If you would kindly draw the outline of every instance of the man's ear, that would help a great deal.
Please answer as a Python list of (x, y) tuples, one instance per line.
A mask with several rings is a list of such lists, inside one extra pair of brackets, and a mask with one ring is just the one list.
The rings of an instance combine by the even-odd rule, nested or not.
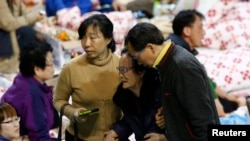
[(183, 28), (183, 36), (190, 36), (191, 32), (191, 28), (187, 26)]
[(41, 73), (41, 68), (40, 68), (36, 66), (34, 68), (35, 75), (38, 75), (38, 77)]
[(147, 50), (148, 49), (153, 53), (155, 53), (155, 46), (157, 45), (150, 43), (149, 42), (146, 46)]

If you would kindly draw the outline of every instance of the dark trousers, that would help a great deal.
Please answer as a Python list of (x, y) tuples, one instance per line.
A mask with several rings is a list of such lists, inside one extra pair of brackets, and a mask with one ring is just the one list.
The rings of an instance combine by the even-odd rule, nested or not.
[[(21, 50), (25, 45), (26, 45), (31, 42), (42, 42), (38, 40), (36, 36), (37, 36), (37, 31), (31, 26), (25, 26), (18, 28), (16, 31), (16, 33), (18, 44)], [(13, 55), (13, 49), (11, 41), (11, 38), (9, 32), (5, 31), (1, 29), (0, 30), (0, 57), (11, 57), (9, 56)]]
[(223, 106), (224, 111), (227, 113), (233, 112), (234, 111), (239, 107), (237, 103), (235, 102), (230, 101), (226, 99), (220, 98), (219, 99), (220, 101)]

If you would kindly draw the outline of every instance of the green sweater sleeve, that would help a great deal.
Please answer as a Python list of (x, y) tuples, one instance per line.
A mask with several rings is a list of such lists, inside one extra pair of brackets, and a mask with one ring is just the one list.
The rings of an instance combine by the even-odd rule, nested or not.
[(211, 89), (214, 100), (215, 99), (219, 98), (218, 97), (215, 91), (216, 86), (216, 82), (215, 84), (211, 79), (212, 78), (208, 78)]

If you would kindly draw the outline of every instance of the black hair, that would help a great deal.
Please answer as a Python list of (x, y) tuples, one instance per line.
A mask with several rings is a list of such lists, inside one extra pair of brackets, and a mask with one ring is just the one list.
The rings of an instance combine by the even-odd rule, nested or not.
[(121, 56), (125, 54), (126, 54), (130, 57), (131, 57), (133, 70), (138, 74), (139, 74), (147, 69), (145, 66), (141, 65), (139, 65), (137, 61), (133, 59), (132, 58), (129, 54), (128, 55), (128, 51), (127, 48), (123, 48), (121, 52)]
[(84, 20), (79, 27), (78, 31), (79, 37), (79, 39), (82, 39), (86, 34), (87, 28), (91, 25), (93, 25), (96, 29), (98, 26), (103, 35), (106, 39), (112, 39), (110, 43), (108, 44), (108, 48), (110, 48), (113, 53), (116, 49), (116, 45), (115, 41), (113, 37), (113, 24), (109, 19), (108, 17), (103, 14), (97, 14), (93, 15)]
[(201, 19), (205, 19), (204, 15), (203, 14), (199, 12), (194, 9), (190, 9), (186, 10), (183, 10), (178, 13), (175, 17), (173, 21), (172, 26), (174, 34), (181, 36), (181, 35), (183, 31), (184, 27), (191, 26), (192, 26), (192, 25), (195, 21), (196, 20), (196, 16), (200, 17)]
[(34, 70), (35, 66), (42, 68), (40, 69), (45, 69), (46, 65), (46, 57), (48, 52), (52, 52), (53, 50), (51, 46), (46, 42), (30, 42), (21, 49), (20, 54), (19, 60), (20, 60), (19, 68), (21, 73), (26, 76), (32, 76), (35, 74)]
[(125, 39), (125, 46), (127, 46), (129, 42), (132, 45), (134, 50), (136, 51), (140, 51), (144, 49), (148, 43), (150, 43), (160, 45), (164, 43), (164, 37), (162, 32), (154, 25), (150, 23), (142, 22), (135, 25), (135, 26), (130, 29)]

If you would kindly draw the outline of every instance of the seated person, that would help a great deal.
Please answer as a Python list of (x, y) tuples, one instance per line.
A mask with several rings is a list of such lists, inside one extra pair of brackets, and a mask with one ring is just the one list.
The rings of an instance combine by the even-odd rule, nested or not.
[[(176, 44), (181, 46), (187, 50), (194, 55), (198, 55), (198, 51), (194, 48), (198, 47), (202, 47), (202, 39), (205, 34), (203, 27), (202, 21), (205, 17), (199, 12), (195, 10), (181, 10), (175, 17), (172, 25), (174, 33), (170, 34), (168, 38), (172, 40)], [(213, 97), (214, 97), (217, 110), (219, 116), (221, 117), (226, 116), (226, 114), (231, 112), (235, 110), (240, 106), (245, 105), (245, 102), (246, 103), (244, 98), (237, 98), (239, 97), (229, 95), (225, 92), (214, 82), (209, 78), (210, 83), (212, 91), (213, 91)]]
[(19, 125), (20, 117), (18, 117), (15, 109), (10, 104), (6, 103), (0, 103), (0, 140), (3, 141), (11, 141), (17, 138), (19, 138), (20, 135), (19, 130)]
[(156, 123), (155, 116), (158, 108), (162, 107), (161, 106), (160, 82), (157, 71), (151, 68), (147, 69), (143, 66), (138, 65), (129, 55), (125, 53), (127, 51), (123, 49), (120, 60), (118, 69), (120, 77), (122, 81), (117, 90), (113, 98), (114, 103), (122, 109), (124, 115), (123, 119), (119, 121), (111, 127), (111, 129), (106, 136), (105, 141), (111, 141), (117, 139), (124, 141), (129, 139), (128, 138), (133, 132), (136, 140), (144, 140), (146, 141), (154, 139), (163, 141), (167, 139), (166, 138), (164, 133), (164, 129), (159, 128)]
[(26, 8), (22, 2), (22, 0), (1, 0), (0, 3), (0, 45), (1, 43), (0, 52), (0, 73), (14, 73), (18, 72), (18, 64), (19, 66), (18, 57), (20, 48), (21, 48), (26, 44), (31, 41), (43, 41), (43, 39), (41, 35), (36, 32), (33, 28), (34, 23), (43, 19), (45, 17), (41, 15), (38, 13), (39, 9), (30, 11), (26, 9)]
[(53, 66), (52, 49), (50, 45), (46, 43), (34, 42), (23, 47), (20, 54), (20, 63), (19, 67), (20, 71), (14, 79), (14, 82), (4, 94), (2, 97), (1, 101), (10, 103), (17, 111), (17, 115), (21, 117), (20, 126), (20, 135), (27, 135), (31, 141), (51, 141), (49, 130), (58, 127), (59, 116), (53, 105), (52, 100), (53, 93), (52, 92), (53, 88), (45, 83), (46, 80), (53, 78), (54, 70)]

